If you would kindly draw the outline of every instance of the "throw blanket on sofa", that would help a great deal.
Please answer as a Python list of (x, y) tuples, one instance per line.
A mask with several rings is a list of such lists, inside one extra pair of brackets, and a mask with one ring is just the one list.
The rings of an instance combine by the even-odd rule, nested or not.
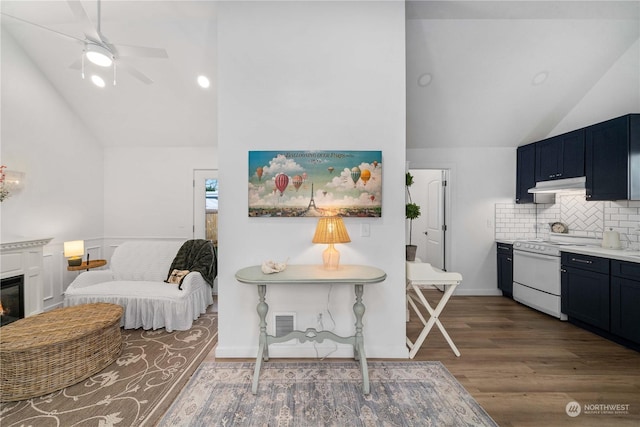
[[(211, 241), (202, 239), (187, 240), (179, 250), (172, 263), (165, 281), (168, 282), (173, 269), (195, 271), (200, 272), (205, 281), (212, 287), (214, 280), (217, 275), (217, 256), (215, 248)], [(180, 282), (179, 290), (182, 286)]]

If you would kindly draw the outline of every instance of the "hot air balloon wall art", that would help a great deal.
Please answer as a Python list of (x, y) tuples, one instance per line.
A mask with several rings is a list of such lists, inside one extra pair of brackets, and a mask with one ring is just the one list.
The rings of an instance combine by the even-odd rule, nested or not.
[(381, 217), (382, 197), (382, 176), (383, 164), (381, 151), (341, 151), (337, 150), (315, 151), (248, 151), (248, 216), (253, 217), (310, 217), (330, 216), (353, 217)]

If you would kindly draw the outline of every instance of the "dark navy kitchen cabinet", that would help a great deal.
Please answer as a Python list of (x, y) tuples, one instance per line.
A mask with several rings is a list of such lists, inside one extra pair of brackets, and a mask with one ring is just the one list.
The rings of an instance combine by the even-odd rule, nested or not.
[(640, 114), (631, 114), (586, 127), (585, 154), (586, 194), (587, 200), (640, 200)]
[(517, 166), (516, 189), (516, 203), (534, 203), (534, 196), (532, 193), (528, 193), (528, 189), (535, 187), (535, 181), (536, 153), (535, 144), (529, 144), (517, 148)]
[(497, 264), (498, 288), (502, 291), (503, 295), (512, 298), (513, 292), (513, 244), (497, 243)]
[(612, 260), (611, 265), (611, 332), (635, 343), (640, 345), (640, 263), (634, 263), (622, 261)]
[(562, 312), (566, 313), (570, 320), (575, 319), (605, 331), (610, 331), (610, 292), (609, 259), (585, 255), (562, 252), (561, 262), (561, 296)]
[(585, 129), (581, 129), (540, 141), (535, 144), (536, 154), (536, 165), (535, 178), (536, 182), (584, 176), (585, 170)]

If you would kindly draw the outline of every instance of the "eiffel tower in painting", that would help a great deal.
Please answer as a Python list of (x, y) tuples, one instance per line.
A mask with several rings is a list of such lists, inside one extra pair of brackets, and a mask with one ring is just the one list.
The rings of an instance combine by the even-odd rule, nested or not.
[(311, 196), (308, 207), (304, 213), (303, 216), (312, 217), (318, 217), (323, 215), (321, 210), (318, 209), (315, 203), (314, 196), (314, 186), (312, 182), (311, 192)]
[(307, 207), (307, 211), (311, 209), (313, 206), (313, 209), (317, 209), (314, 199), (314, 192), (313, 188), (314, 184), (312, 182), (311, 192), (311, 196), (308, 208)]

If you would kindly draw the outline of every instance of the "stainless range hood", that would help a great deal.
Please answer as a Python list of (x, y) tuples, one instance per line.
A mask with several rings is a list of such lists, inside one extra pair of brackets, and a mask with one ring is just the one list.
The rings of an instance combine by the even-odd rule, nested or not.
[(528, 193), (539, 194), (552, 194), (568, 192), (585, 191), (586, 177), (582, 177), (561, 179), (548, 181), (537, 182), (535, 187), (528, 189)]

